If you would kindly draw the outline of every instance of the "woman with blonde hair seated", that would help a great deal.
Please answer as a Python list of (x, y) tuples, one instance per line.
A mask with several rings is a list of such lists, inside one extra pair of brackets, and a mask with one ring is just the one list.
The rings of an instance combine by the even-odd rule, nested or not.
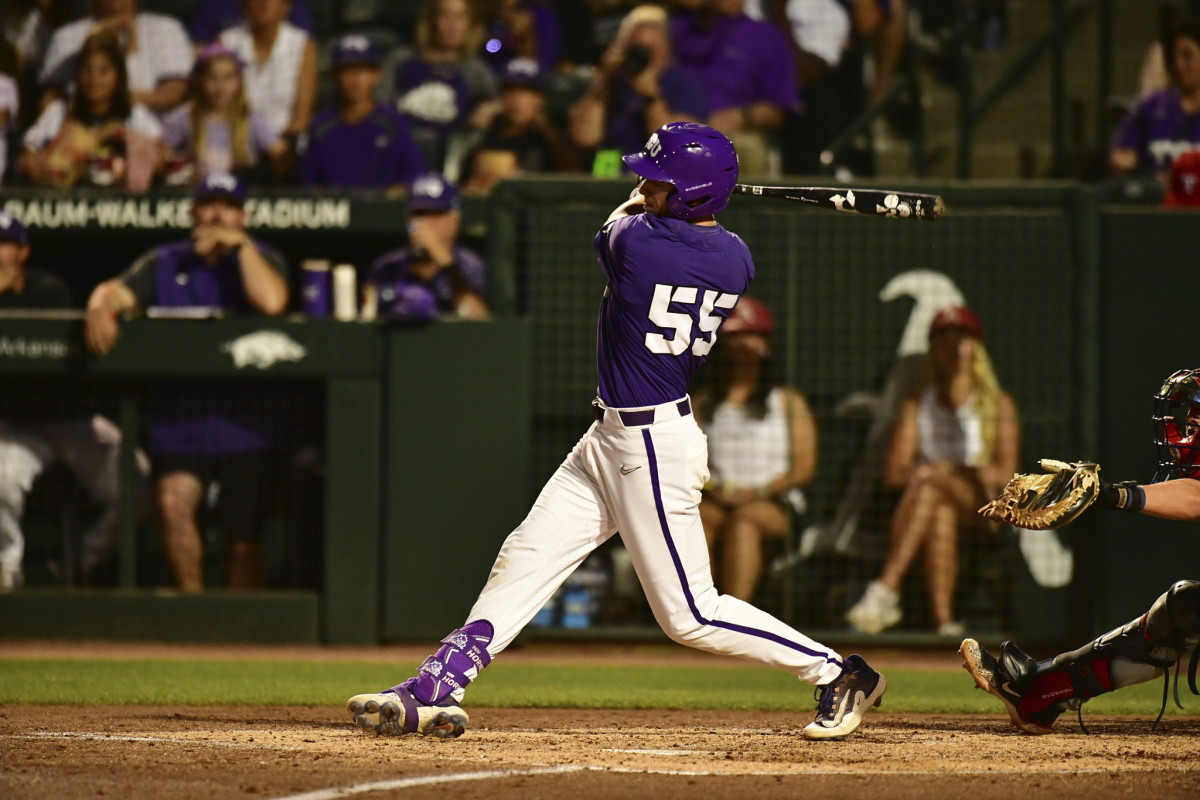
[(814, 474), (817, 454), (817, 428), (803, 393), (782, 384), (770, 352), (770, 338), (775, 325), (769, 308), (755, 297), (743, 296), (720, 330), (721, 343), (709, 366), (705, 386), (695, 394), (698, 419), (708, 437), (711, 476), (699, 505), (715, 577), (723, 593), (748, 601), (752, 599), (762, 571), (764, 541), (783, 537), (791, 523), (791, 513), (804, 511), (805, 499), (800, 487), (808, 483)]
[(944, 307), (932, 321), (921, 389), (902, 405), (885, 465), (884, 484), (904, 491), (893, 515), (886, 561), (878, 578), (869, 584), (862, 598), (845, 613), (849, 623), (863, 633), (875, 634), (901, 621), (900, 592), (902, 581), (918, 555), (922, 553), (931, 611), (938, 634), (961, 637), (964, 627), (953, 614), (953, 599), (957, 578), (958, 533), (966, 531), (987, 535), (993, 525), (977, 515), (977, 509), (994, 496), (1016, 470), (1020, 435), (1015, 403), (1001, 388), (984, 346), (979, 318), (969, 307)]
[(251, 109), (247, 96), (241, 60), (236, 53), (220, 44), (206, 46), (199, 54), (190, 77), (188, 100), (163, 120), (163, 141), (175, 157), (167, 163), (178, 171), (168, 176), (172, 183), (198, 182), (208, 175), (232, 173), (245, 177), (256, 170), (265, 159), (269, 160), (277, 175), (282, 173), (288, 153), (286, 142), (270, 128), (263, 117)]

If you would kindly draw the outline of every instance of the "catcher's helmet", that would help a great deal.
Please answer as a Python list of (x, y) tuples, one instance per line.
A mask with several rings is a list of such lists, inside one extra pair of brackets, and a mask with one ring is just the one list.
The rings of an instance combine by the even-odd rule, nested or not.
[(768, 336), (773, 332), (774, 324), (773, 316), (768, 307), (762, 301), (750, 296), (743, 296), (738, 302), (734, 310), (721, 327), (721, 334), (746, 333), (754, 333)]
[(669, 183), (675, 187), (667, 202), (668, 210), (677, 218), (688, 219), (714, 214), (727, 206), (738, 177), (738, 158), (733, 144), (720, 132), (708, 126), (696, 123), (672, 122), (661, 126), (649, 139), (641, 151), (623, 156), (623, 160), (633, 172), (644, 178)]
[(1158, 453), (1158, 470), (1155, 475), (1155, 482), (1177, 478), (1200, 478), (1200, 369), (1178, 370), (1168, 378), (1154, 397), (1155, 407), (1152, 417), (1155, 430), (1155, 442)]

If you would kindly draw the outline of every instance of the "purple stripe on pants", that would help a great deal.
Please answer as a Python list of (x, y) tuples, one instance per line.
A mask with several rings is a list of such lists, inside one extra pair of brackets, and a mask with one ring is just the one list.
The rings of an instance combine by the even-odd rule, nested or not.
[(683, 566), (669, 529), (661, 494), (656, 456), (649, 428), (642, 431), (649, 462), (650, 475), (657, 514), (664, 537), (689, 608), (694, 618), (698, 623), (762, 638), (816, 658), (822, 658), (828, 662), (841, 666), (841, 662), (826, 653), (816, 651), (771, 632), (717, 620), (710, 620), (703, 617), (696, 606)]

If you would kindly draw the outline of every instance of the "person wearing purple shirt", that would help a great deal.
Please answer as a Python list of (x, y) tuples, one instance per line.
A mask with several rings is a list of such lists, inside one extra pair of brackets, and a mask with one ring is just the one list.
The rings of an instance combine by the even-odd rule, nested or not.
[[(155, 493), (165, 552), (179, 590), (203, 590), (203, 545), (196, 519), (207, 485), (216, 480), (221, 488), (220, 514), (223, 529), (231, 541), (229, 588), (259, 588), (263, 583), (261, 538), (270, 470), (265, 457), (271, 445), (273, 390), (207, 381), (199, 385), (194, 382), (163, 382), (156, 387), (148, 427), (148, 441), (157, 477)], [(245, 229), (244, 188), (232, 174), (207, 176), (196, 189), (193, 202), (193, 229), (191, 239), (156, 247), (138, 259), (126, 272), (95, 287), (87, 306), (85, 338), (89, 351), (102, 356), (118, 342), (120, 315), (152, 307), (209, 307), (237, 313), (282, 314), (288, 302), (286, 263), (273, 249), (249, 236)]]
[(381, 256), (371, 264), (364, 286), (364, 317), (406, 321), (428, 321), (438, 316), (455, 315), (466, 318), (485, 318), (489, 312), (483, 298), (486, 288), (486, 267), (481, 256), (455, 242), (461, 218), (456, 189), (439, 175), (431, 172), (414, 180), (408, 210), (409, 245)]
[[(717, 342), (719, 329), (755, 275), (754, 263), (744, 241), (717, 223), (714, 214), (726, 208), (738, 177), (738, 156), (729, 140), (713, 128), (693, 123), (669, 123), (653, 133), (641, 151), (622, 158), (643, 179), (631, 198), (612, 213), (593, 241), (608, 282), (600, 304), (597, 338), (598, 397), (593, 401), (593, 424), (545, 486), (525, 520), (506, 539), (487, 582), (461, 628), (451, 632), (411, 678), (385, 691), (351, 696), (346, 708), (362, 729), (382, 735), (421, 734), (453, 739), (463, 734), (470, 719), (461, 706), (468, 684), (508, 645), (587, 556), (619, 531), (657, 621), (672, 640), (709, 652), (748, 659), (786, 671), (816, 685), (820, 698), (815, 718), (802, 730), (805, 739), (840, 739), (857, 730), (867, 709), (881, 700), (887, 682), (857, 654), (845, 658), (766, 613), (715, 588), (698, 504), (709, 475), (706, 437), (695, 421), (687, 388)], [(365, 559), (363, 569), (377, 570), (376, 560)]]
[(697, 10), (680, 13), (671, 22), (669, 34), (677, 63), (708, 88), (710, 100), (710, 124), (732, 138), (738, 148), (743, 171), (750, 174), (766, 174), (768, 167), (767, 132), (782, 125), (786, 114), (796, 107), (799, 100), (794, 53), (789, 39), (775, 26), (753, 20), (743, 12), (746, 0), (696, 0)]
[[(187, 29), (193, 42), (199, 44), (215, 42), (222, 31), (240, 24), (245, 20), (242, 0), (201, 0), (200, 4), (193, 14)], [(292, 5), (288, 17), (289, 22), (315, 38), (316, 34), (313, 18), (305, 0), (292, 0)]]
[(385, 95), (395, 98), (396, 108), (409, 123), (411, 132), (430, 168), (452, 176), (457, 172), (459, 159), (469, 150), (471, 140), (487, 127), (498, 108), (496, 76), (477, 54), (484, 32), (483, 22), (468, 0), (425, 0), (418, 17), (415, 48), (399, 47), (389, 55), (385, 67)]
[(578, 148), (596, 151), (592, 172), (599, 177), (614, 177), (624, 169), (620, 154), (637, 149), (648, 135), (669, 121), (706, 122), (709, 112), (709, 96), (704, 85), (673, 62), (667, 30), (667, 14), (657, 6), (640, 6), (629, 13), (622, 22), (616, 38), (606, 51), (587, 91), (568, 111), (569, 136)]
[(302, 145), (301, 178), (305, 185), (384, 189), (405, 191), (415, 176), (426, 171), (424, 159), (410, 134), (407, 122), (396, 112), (376, 102), (374, 92), (381, 79), (380, 54), (375, 43), (367, 36), (352, 34), (340, 38), (333, 55), (333, 65), (338, 94), (337, 107), (323, 110), (316, 115)]
[(1170, 88), (1147, 95), (1121, 120), (1114, 135), (1109, 160), (1112, 171), (1118, 174), (1132, 172), (1151, 173), (1163, 178), (1167, 176), (1175, 159), (1187, 151), (1200, 150), (1200, 22), (1193, 21), (1176, 29), (1165, 42), (1164, 52), (1169, 55), (1168, 67), (1174, 85)]

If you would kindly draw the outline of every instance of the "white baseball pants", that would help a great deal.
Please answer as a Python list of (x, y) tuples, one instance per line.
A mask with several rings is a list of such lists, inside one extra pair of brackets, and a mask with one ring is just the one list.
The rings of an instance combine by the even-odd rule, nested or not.
[(619, 412), (644, 409), (605, 409), (604, 419), (593, 424), (543, 489), (527, 517), (505, 540), (488, 580), (466, 621), (485, 619), (493, 623), (495, 634), (487, 650), (493, 657), (503, 650), (589, 554), (618, 530), (658, 623), (672, 640), (709, 652), (754, 660), (792, 673), (811, 683), (824, 684), (841, 675), (841, 656), (746, 602), (718, 593), (714, 585), (705, 537), (698, 509), (702, 488), (708, 479), (707, 439), (690, 414), (681, 415), (678, 402), (654, 407), (653, 424), (625, 426)]

